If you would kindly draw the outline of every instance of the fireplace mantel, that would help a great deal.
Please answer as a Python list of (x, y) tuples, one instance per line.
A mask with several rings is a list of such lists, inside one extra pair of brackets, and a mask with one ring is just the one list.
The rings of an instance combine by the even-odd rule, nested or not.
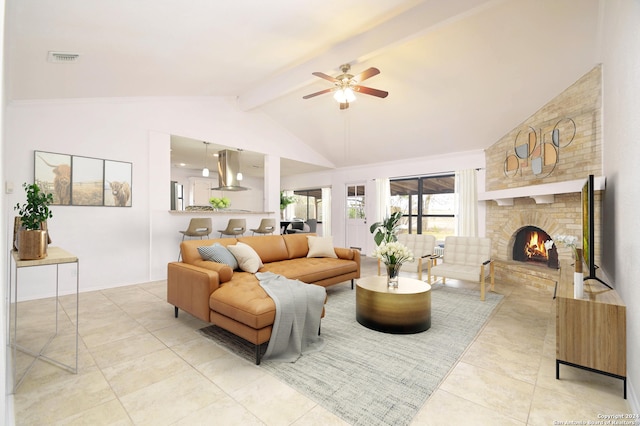
[[(500, 206), (513, 206), (513, 198), (518, 198), (529, 197), (534, 199), (537, 204), (549, 204), (554, 202), (554, 194), (560, 194), (581, 192), (586, 179), (576, 180), (529, 186), (492, 191), (477, 194), (479, 201), (494, 200)], [(596, 191), (605, 189), (605, 177), (595, 177), (594, 182)]]

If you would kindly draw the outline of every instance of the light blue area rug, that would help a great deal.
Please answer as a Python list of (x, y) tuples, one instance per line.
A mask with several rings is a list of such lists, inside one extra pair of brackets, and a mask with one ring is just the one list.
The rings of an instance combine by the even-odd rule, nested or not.
[[(503, 296), (488, 292), (484, 303), (479, 300), (479, 292), (435, 285), (432, 290), (432, 320), (430, 329), (419, 334), (399, 335), (383, 333), (367, 329), (355, 320), (355, 291), (345, 284), (328, 288), (325, 317), (322, 321), (322, 335), (327, 345), (322, 351), (303, 356), (294, 363), (263, 361), (261, 367), (352, 425), (407, 425), (475, 337), (500, 301)], [(255, 363), (254, 346), (212, 325), (200, 331), (235, 353)]]

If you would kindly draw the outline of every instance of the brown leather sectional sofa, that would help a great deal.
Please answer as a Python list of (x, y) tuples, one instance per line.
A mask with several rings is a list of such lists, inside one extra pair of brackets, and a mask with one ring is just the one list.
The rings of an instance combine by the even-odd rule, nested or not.
[(269, 341), (275, 316), (275, 304), (259, 284), (254, 274), (236, 269), (224, 264), (202, 259), (197, 247), (213, 245), (216, 241), (225, 247), (241, 242), (251, 246), (257, 253), (264, 264), (258, 272), (271, 272), (308, 283), (327, 286), (350, 280), (353, 289), (353, 280), (360, 277), (360, 251), (351, 249), (333, 248), (338, 258), (322, 257), (308, 257), (308, 236), (313, 234), (288, 234), (200, 240), (185, 240), (180, 245), (182, 262), (168, 263), (167, 301), (175, 307), (176, 318), (180, 309), (229, 331), (256, 345), (256, 365), (260, 360), (260, 345)]

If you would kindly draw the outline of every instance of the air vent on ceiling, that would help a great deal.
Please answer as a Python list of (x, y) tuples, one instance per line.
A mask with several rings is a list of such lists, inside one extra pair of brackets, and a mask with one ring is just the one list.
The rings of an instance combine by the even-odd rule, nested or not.
[(77, 53), (62, 52), (58, 52), (48, 51), (48, 62), (57, 63), (72, 63), (78, 61), (80, 55)]

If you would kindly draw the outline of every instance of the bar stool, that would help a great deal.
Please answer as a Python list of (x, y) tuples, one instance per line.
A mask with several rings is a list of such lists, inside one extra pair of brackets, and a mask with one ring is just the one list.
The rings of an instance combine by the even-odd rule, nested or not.
[(246, 230), (246, 219), (229, 219), (226, 229), (222, 230), (218, 230), (220, 233), (220, 238), (224, 235), (236, 236), (237, 235), (243, 235)]
[(252, 235), (255, 235), (255, 233), (264, 234), (273, 234), (275, 227), (275, 219), (269, 218), (262, 218), (259, 227), (256, 229), (251, 229), (252, 233)]
[[(184, 241), (185, 237), (200, 237), (201, 240), (205, 236), (209, 237), (209, 236), (212, 231), (212, 222), (211, 218), (192, 218), (186, 231), (178, 231), (183, 234), (182, 241)], [(181, 253), (180, 251), (178, 261), (180, 261), (181, 257)]]

